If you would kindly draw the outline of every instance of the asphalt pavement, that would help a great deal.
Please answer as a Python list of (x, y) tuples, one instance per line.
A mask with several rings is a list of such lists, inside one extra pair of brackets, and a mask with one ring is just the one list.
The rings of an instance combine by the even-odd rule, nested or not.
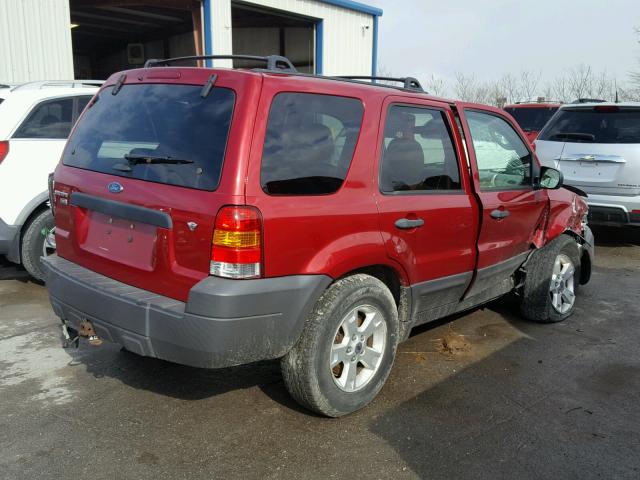
[(66, 478), (303, 479), (349, 478), (510, 479), (610, 479), (640, 479), (640, 230), (600, 229), (596, 232), (597, 258), (591, 283), (580, 290), (576, 313), (562, 324), (538, 325), (521, 320), (510, 298), (418, 329), (400, 348), (391, 376), (378, 398), (369, 407), (342, 419), (325, 419), (308, 413), (288, 397), (275, 361), (219, 370), (202, 370), (136, 356), (108, 343), (96, 348), (85, 343), (78, 349), (61, 349), (59, 321), (50, 309), (45, 287), (31, 281), (23, 270), (0, 262), (0, 477), (4, 479)]

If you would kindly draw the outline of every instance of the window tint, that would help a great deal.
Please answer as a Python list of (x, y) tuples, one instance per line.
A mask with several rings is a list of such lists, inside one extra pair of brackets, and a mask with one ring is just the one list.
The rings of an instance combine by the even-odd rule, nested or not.
[(77, 97), (76, 114), (76, 119), (82, 112), (92, 97), (90, 96), (79, 96), (81, 97)]
[(388, 110), (385, 127), (380, 180), (380, 184), (382, 192), (446, 190), (460, 189), (460, 181), (458, 163), (447, 122), (442, 111), (424, 108), (393, 105)]
[(521, 187), (531, 185), (532, 156), (528, 149), (513, 128), (503, 119), (494, 115), (467, 110), (466, 115), (472, 139), (480, 177), (480, 185), (482, 190), (496, 190)]
[(72, 126), (74, 97), (46, 101), (41, 103), (35, 107), (13, 136), (15, 138), (67, 139)]
[(147, 84), (143, 85), (124, 85), (117, 95), (111, 95), (111, 89), (103, 90), (98, 99), (82, 118), (70, 139), (63, 158), (65, 165), (142, 180), (205, 190), (213, 190), (217, 187), (224, 157), (235, 97), (233, 90), (215, 87), (205, 99), (200, 96), (203, 87), (183, 85)]
[(352, 159), (361, 125), (363, 113), (363, 106), (360, 100), (350, 98), (301, 93), (280, 93), (274, 98), (269, 115), (262, 160), (261, 173), (262, 188), (267, 193), (277, 195), (307, 195), (328, 194), (336, 192), (344, 181)]
[(608, 110), (606, 106), (594, 109), (563, 109), (558, 114), (541, 133), (540, 140), (568, 142), (575, 143), (602, 143), (606, 144), (617, 143), (640, 143), (640, 109), (630, 109)]
[(504, 109), (511, 115), (512, 115), (522, 129), (526, 132), (534, 131), (539, 132), (545, 125), (558, 109), (558, 107), (541, 107), (510, 107)]

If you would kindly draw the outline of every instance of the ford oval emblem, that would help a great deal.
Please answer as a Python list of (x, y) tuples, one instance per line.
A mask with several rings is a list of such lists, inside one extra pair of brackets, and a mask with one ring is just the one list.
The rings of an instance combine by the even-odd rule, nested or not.
[(122, 192), (124, 188), (120, 183), (116, 182), (113, 182), (108, 185), (108, 191), (112, 193), (118, 193)]

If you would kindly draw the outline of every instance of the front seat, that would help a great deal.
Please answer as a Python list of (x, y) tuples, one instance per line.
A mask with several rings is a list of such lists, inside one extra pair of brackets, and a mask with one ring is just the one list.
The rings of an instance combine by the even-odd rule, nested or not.
[(383, 191), (412, 190), (418, 188), (424, 180), (424, 154), (421, 145), (416, 141), (414, 136), (415, 120), (413, 115), (401, 114), (398, 130), (394, 134), (394, 138), (387, 147), (383, 156), (383, 164), (384, 168), (383, 175)]

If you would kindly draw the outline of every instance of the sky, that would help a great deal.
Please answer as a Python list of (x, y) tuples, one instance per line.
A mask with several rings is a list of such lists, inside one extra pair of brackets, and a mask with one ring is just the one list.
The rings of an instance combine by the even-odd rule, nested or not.
[(497, 79), (506, 73), (519, 74), (523, 69), (540, 72), (542, 82), (549, 81), (580, 64), (590, 65), (597, 72), (604, 70), (624, 82), (629, 71), (638, 65), (637, 60), (640, 56), (640, 45), (633, 27), (640, 27), (640, 0), (439, 0), (361, 0), (367, 4), (383, 9), (384, 13), (379, 22), (379, 46), (378, 65), (386, 72), (398, 76), (414, 76), (424, 81), (432, 74), (451, 84), (457, 71), (484, 81)]

